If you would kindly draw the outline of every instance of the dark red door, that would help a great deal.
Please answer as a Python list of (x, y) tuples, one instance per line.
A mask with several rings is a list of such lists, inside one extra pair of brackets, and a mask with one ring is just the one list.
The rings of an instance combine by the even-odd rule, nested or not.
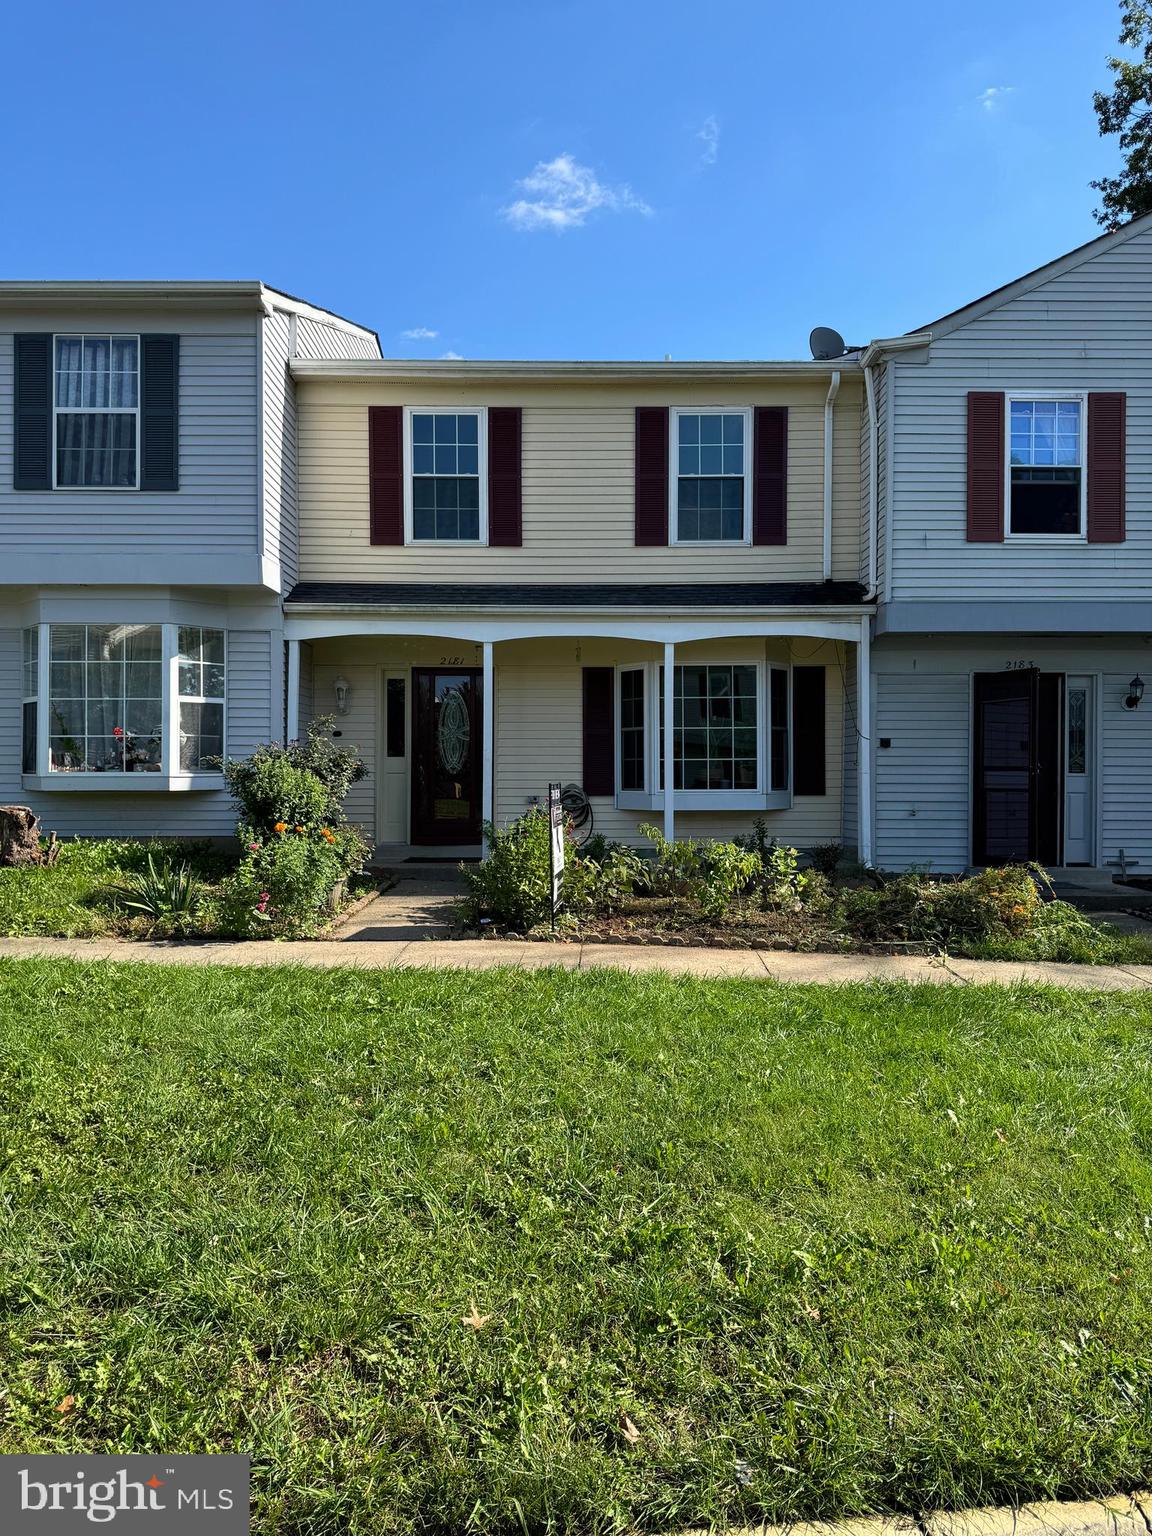
[(1060, 860), (1060, 819), (1062, 679), (1058, 674), (1042, 674), (1034, 669), (974, 675), (973, 828), (973, 862), (981, 866), (1035, 860), (1054, 865)]
[(482, 741), (481, 674), (477, 669), (413, 669), (412, 811), (411, 842), (418, 845), (477, 845), (481, 837)]

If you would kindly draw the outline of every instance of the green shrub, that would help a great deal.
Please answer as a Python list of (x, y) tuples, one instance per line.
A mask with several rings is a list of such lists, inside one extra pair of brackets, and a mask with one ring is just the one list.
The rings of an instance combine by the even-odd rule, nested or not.
[(367, 769), (354, 748), (339, 747), (331, 740), (332, 717), (321, 717), (310, 724), (306, 738), (289, 744), (269, 743), (258, 747), (248, 759), (230, 759), (222, 765), (227, 785), (240, 809), (241, 824), (267, 835), (281, 822), (288, 828), (334, 826), (344, 822), (343, 802), (351, 785), (366, 777)]
[[(462, 912), (470, 923), (487, 917), (503, 927), (524, 932), (551, 918), (550, 853), (550, 826), (546, 810), (536, 807), (503, 828), (485, 824), (489, 856), (478, 865), (462, 866), (468, 888)], [(560, 890), (562, 911), (573, 918), (614, 909), (643, 875), (644, 863), (631, 849), (602, 842), (602, 858), (592, 858), (574, 844), (569, 831)]]
[(755, 851), (736, 842), (706, 842), (690, 839), (668, 842), (656, 826), (647, 823), (638, 830), (655, 845), (655, 865), (644, 874), (652, 894), (680, 896), (690, 900), (712, 921), (724, 916), (734, 899), (755, 879), (760, 868), (760, 858)]
[(313, 829), (296, 827), (261, 838), (252, 833), (246, 838), (243, 861), (222, 887), (220, 902), (221, 918), (232, 931), (242, 934), (302, 935), (313, 931), (326, 914), (333, 890), (362, 865), (367, 846), (358, 829), (352, 827)]
[(945, 948), (995, 939), (1015, 939), (1030, 933), (1041, 921), (1043, 906), (1039, 882), (1048, 882), (1044, 872), (1036, 866), (1013, 866), (987, 870), (963, 880), (935, 880), (916, 872), (888, 878), (876, 887), (843, 892), (837, 904), (839, 922), (851, 936), (866, 942), (933, 942)]
[(844, 852), (842, 844), (836, 841), (812, 845), (807, 851), (812, 870), (827, 876), (834, 876), (840, 865)]

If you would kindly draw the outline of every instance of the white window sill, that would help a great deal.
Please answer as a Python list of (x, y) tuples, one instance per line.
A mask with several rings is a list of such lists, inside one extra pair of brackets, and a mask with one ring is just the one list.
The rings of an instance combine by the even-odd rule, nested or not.
[(170, 775), (142, 772), (61, 772), (46, 774), (24, 774), (21, 779), (22, 787), (43, 792), (108, 792), (129, 793), (148, 792), (152, 793), (217, 791), (225, 788), (222, 774), (188, 774)]
[[(768, 792), (727, 790), (705, 791), (678, 791), (674, 797), (674, 809), (678, 812), (726, 810), (766, 811), (788, 809), (792, 804), (790, 790), (777, 790)], [(664, 810), (664, 796), (662, 791), (653, 794), (634, 791), (619, 791), (615, 798), (616, 808), (630, 810)]]

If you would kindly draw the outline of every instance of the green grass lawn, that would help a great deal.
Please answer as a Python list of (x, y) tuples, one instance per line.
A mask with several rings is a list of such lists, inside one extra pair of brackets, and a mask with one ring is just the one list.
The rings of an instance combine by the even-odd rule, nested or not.
[(888, 986), (819, 989), (612, 973), (252, 971), (0, 961), (0, 1450), (242, 1450), (252, 1454), (258, 1533), (663, 1531), (696, 1522), (964, 1505), (1146, 1486), (1152, 1470), (1152, 1001), (1146, 995)]

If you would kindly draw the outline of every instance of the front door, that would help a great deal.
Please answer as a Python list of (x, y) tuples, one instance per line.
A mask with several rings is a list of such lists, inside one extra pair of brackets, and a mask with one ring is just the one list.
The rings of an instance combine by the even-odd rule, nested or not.
[(1034, 860), (1047, 864), (1060, 863), (1060, 842), (1062, 759), (1062, 677), (1029, 669), (974, 675), (973, 828), (973, 863), (991, 865)]
[(413, 670), (413, 711), (411, 840), (413, 844), (474, 846), (481, 841), (482, 747), (481, 673), (474, 669), (417, 668)]

